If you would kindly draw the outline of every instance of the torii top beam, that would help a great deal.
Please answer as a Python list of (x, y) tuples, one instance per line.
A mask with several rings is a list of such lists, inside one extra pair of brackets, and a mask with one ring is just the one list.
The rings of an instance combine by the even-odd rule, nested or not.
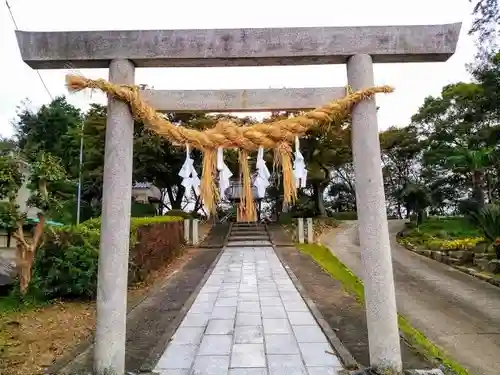
[(330, 27), (288, 28), (209, 29), (205, 30), (159, 30), (47, 32), (15, 31), (23, 60), (33, 69), (65, 69), (70, 62), (75, 68), (108, 68), (110, 60), (119, 58), (132, 60), (136, 67), (207, 67), (342, 64), (353, 54), (370, 54), (375, 63), (422, 62), (446, 61), (455, 51), (462, 23), (437, 25), (405, 26)]

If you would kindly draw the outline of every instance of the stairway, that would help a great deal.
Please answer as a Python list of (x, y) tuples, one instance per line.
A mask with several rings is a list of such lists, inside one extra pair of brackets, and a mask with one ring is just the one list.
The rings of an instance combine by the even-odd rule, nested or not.
[(266, 225), (262, 224), (254, 223), (233, 223), (231, 227), (227, 245), (229, 247), (255, 247), (262, 246), (267, 247), (271, 246), (270, 238), (267, 230)]

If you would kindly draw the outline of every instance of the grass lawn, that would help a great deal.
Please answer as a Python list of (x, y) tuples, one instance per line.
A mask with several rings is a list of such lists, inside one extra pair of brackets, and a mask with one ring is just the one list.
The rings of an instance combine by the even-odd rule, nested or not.
[(412, 232), (417, 232), (424, 233), (431, 236), (444, 239), (457, 239), (483, 236), (481, 230), (475, 226), (465, 217), (448, 217), (442, 218), (434, 217), (430, 217), (419, 226), (418, 231), (416, 229)]
[[(364, 303), (364, 289), (362, 281), (325, 247), (318, 244), (301, 244), (296, 246), (303, 252), (310, 256), (331, 276), (341, 282), (346, 291), (355, 296), (360, 303)], [(425, 335), (410, 325), (406, 319), (400, 315), (398, 315), (399, 328), (411, 345), (416, 348), (431, 361), (441, 363), (452, 370), (456, 375), (471, 375), (462, 366), (447, 356), (444, 352), (425, 337)]]

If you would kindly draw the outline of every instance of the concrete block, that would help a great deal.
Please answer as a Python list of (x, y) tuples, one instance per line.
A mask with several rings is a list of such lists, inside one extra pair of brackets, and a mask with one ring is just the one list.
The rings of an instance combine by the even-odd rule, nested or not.
[(197, 219), (193, 219), (192, 222), (192, 243), (195, 247), (196, 246), (199, 244), (199, 220)]
[(275, 354), (299, 354), (299, 349), (296, 341), (294, 335), (281, 335), (266, 335), (265, 339), (266, 341), (266, 354), (270, 355)]
[(284, 65), (344, 64), (350, 56), (358, 54), (371, 55), (375, 63), (420, 62), (446, 61), (455, 51), (462, 23), (440, 25), (327, 27), (220, 29), (202, 30), (138, 30), (51, 32), (15, 31), (22, 58), (33, 69), (65, 69), (69, 61), (75, 68), (107, 68), (110, 60), (119, 58), (132, 60), (137, 67), (267, 66)]
[(188, 219), (184, 219), (184, 239), (186, 244), (190, 244), (190, 220)]
[(342, 368), (342, 365), (339, 360), (335, 355), (329, 354), (334, 352), (330, 346), (326, 343), (299, 343), (300, 350), (306, 366), (330, 366), (335, 367)]
[(265, 367), (266, 365), (264, 348), (264, 344), (234, 344), (231, 355), (231, 362), (230, 364), (231, 368), (244, 368)]
[(303, 218), (299, 218), (297, 219), (298, 223), (297, 228), (298, 242), (300, 243), (304, 243), (304, 222)]
[(313, 227), (313, 222), (312, 218), (307, 218), (307, 241), (308, 243), (312, 243), (314, 242)]

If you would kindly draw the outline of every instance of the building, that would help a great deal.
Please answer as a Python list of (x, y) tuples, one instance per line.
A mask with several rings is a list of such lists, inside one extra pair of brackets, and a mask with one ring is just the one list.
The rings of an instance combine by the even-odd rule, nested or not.
[(161, 190), (151, 183), (147, 182), (137, 182), (133, 184), (132, 191), (132, 197), (135, 202), (142, 203), (148, 203), (157, 202), (161, 201)]

